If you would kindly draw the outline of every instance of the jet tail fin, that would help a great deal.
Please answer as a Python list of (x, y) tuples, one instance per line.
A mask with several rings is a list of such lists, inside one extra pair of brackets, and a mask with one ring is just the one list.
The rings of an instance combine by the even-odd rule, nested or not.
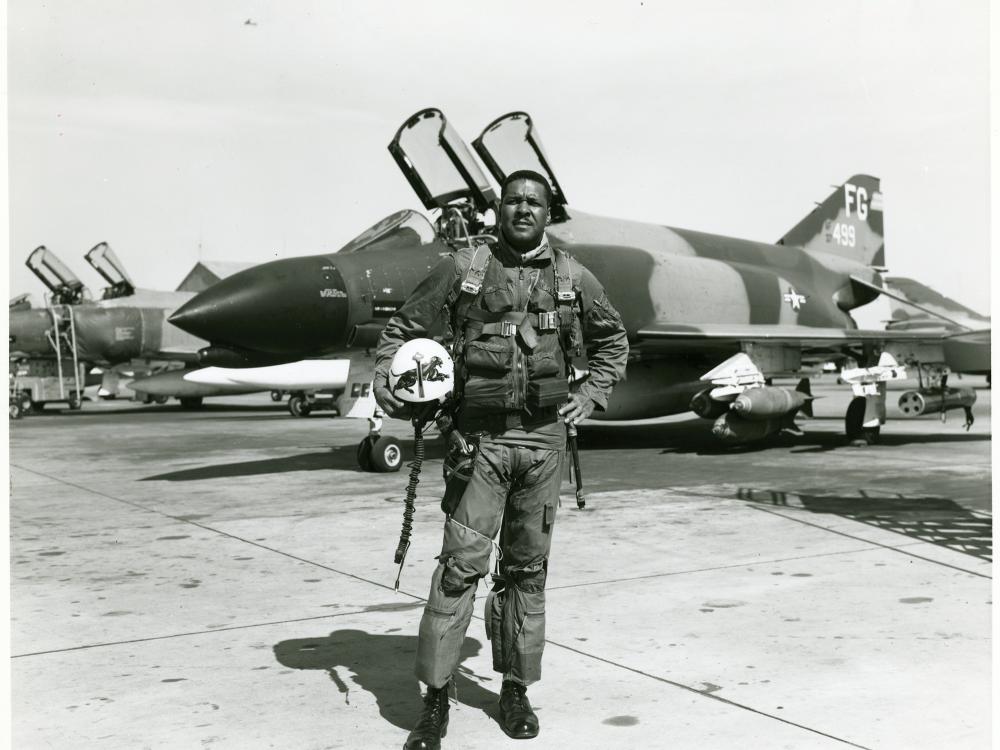
[(800, 246), (805, 250), (823, 252), (845, 257), (871, 266), (884, 267), (885, 261), (882, 195), (880, 189), (880, 179), (866, 175), (854, 175), (839, 187), (780, 239), (777, 244)]

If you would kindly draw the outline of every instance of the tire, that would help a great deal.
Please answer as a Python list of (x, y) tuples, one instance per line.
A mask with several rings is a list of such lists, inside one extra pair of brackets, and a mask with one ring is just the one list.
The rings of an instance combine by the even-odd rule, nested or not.
[(383, 436), (374, 441), (371, 452), (371, 461), (374, 471), (383, 473), (399, 471), (403, 461), (402, 447), (397, 439), (387, 436)]
[(863, 441), (868, 445), (872, 445), (878, 442), (880, 434), (880, 426), (868, 428), (863, 426), (866, 403), (865, 397), (855, 397), (849, 404), (845, 418), (845, 433), (850, 442)]
[(289, 398), (288, 404), (289, 412), (296, 417), (307, 417), (311, 412), (311, 406), (306, 398), (300, 395), (295, 395)]
[(357, 460), (359, 468), (366, 472), (370, 472), (374, 470), (372, 463), (372, 448), (374, 441), (373, 437), (370, 435), (364, 438), (359, 444), (357, 450)]
[(25, 416), (30, 415), (33, 411), (33, 404), (30, 398), (27, 394), (21, 394), (18, 401), (22, 415)]
[(181, 407), (187, 409), (197, 409), (202, 407), (203, 403), (203, 397), (180, 397), (179, 400)]
[(282, 391), (278, 390), (270, 390), (270, 397), (271, 401), (276, 402), (281, 402), (283, 399), (283, 395)]
[(9, 418), (13, 420), (21, 419), (24, 414), (21, 403), (17, 400), (13, 400), (9, 402)]
[(168, 396), (157, 396), (152, 398), (155, 404), (166, 404), (169, 398)]

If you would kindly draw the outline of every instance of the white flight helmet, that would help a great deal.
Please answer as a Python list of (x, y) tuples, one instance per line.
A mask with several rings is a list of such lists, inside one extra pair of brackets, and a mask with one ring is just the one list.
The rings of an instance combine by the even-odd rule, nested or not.
[(397, 351), (391, 363), (388, 381), (390, 391), (395, 398), (412, 403), (422, 403), (442, 400), (452, 392), (454, 384), (454, 362), (442, 344), (426, 338), (417, 338), (404, 343)]

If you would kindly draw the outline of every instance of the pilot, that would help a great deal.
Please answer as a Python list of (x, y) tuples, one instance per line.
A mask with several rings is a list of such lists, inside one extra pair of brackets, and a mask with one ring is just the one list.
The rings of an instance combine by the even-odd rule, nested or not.
[[(553, 192), (545, 178), (534, 171), (511, 172), (502, 186), (498, 215), (498, 242), (460, 250), (440, 261), (386, 325), (378, 345), (374, 378), (376, 402), (389, 415), (403, 416), (404, 404), (389, 391), (388, 376), (393, 355), (404, 342), (436, 333), (455, 356), (456, 379), (453, 409), (438, 422), (450, 448), (446, 465), (464, 462), (472, 471), (453, 473), (446, 484), (444, 540), (419, 628), (415, 675), (428, 686), (421, 718), (404, 745), (408, 750), (438, 748), (448, 722), (448, 689), (472, 615), (477, 583), (490, 572), (490, 557), (494, 558), (493, 588), (486, 601), (487, 636), (492, 643), (493, 668), (504, 675), (499, 699), (501, 728), (512, 738), (525, 739), (537, 736), (540, 726), (526, 694), (527, 686), (540, 679), (545, 623), (545, 582), (567, 443), (567, 427), (606, 407), (612, 388), (624, 373), (629, 350), (621, 318), (594, 275), (565, 252), (550, 245), (545, 232)], [(585, 356), (589, 377), (568, 387), (572, 359)]]

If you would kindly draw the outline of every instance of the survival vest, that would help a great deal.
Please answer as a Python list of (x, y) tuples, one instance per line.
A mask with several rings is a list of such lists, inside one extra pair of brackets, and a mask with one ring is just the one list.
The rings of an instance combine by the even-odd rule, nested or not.
[(467, 413), (524, 411), (535, 412), (564, 403), (568, 394), (567, 381), (568, 367), (573, 357), (580, 355), (582, 344), (579, 287), (581, 266), (561, 249), (554, 248), (551, 268), (530, 268), (513, 295), (508, 286), (505, 270), (488, 245), (460, 250), (455, 257), (459, 279), (448, 298), (453, 336), (452, 353), (456, 363), (456, 388)]

